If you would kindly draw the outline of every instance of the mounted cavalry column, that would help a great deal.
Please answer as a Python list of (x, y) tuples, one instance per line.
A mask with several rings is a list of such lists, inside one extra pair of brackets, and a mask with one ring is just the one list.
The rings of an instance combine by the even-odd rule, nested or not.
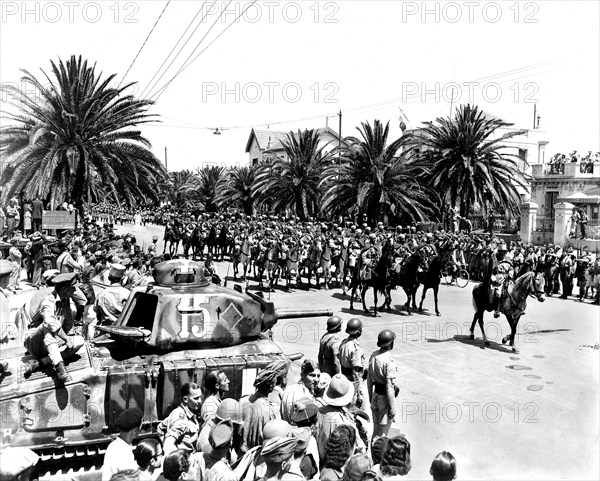
[(536, 219), (538, 208), (538, 204), (532, 201), (528, 202), (524, 202), (521, 206), (521, 224), (520, 235), (521, 239), (524, 244), (528, 244), (532, 242), (533, 236), (533, 232), (536, 228)]
[(570, 228), (570, 223), (574, 205), (567, 202), (562, 202), (554, 205), (555, 213), (554, 242), (556, 245), (565, 246), (567, 242)]

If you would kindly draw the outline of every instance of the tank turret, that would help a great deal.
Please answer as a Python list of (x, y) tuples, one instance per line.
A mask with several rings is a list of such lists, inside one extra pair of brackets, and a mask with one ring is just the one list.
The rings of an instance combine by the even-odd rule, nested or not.
[(213, 285), (205, 275), (203, 263), (184, 260), (172, 260), (155, 265), (155, 283), (133, 289), (117, 322), (110, 326), (97, 326), (100, 336), (85, 345), (67, 367), (73, 380), (64, 384), (56, 382), (52, 369), (38, 372), (25, 379), (23, 367), (31, 358), (21, 343), (2, 351), (2, 360), (8, 367), (0, 378), (0, 415), (2, 419), (2, 443), (29, 447), (40, 455), (42, 472), (65, 466), (75, 469), (97, 466), (106, 447), (116, 432), (116, 419), (125, 408), (138, 407), (144, 414), (140, 437), (155, 436), (157, 426), (180, 402), (180, 390), (183, 383), (194, 382), (203, 387), (206, 374), (215, 369), (223, 370), (231, 381), (228, 397), (238, 398), (253, 392), (253, 382), (260, 370), (273, 361), (301, 358), (302, 354), (287, 355), (263, 333), (270, 330), (279, 319), (333, 315), (331, 311), (280, 310), (259, 294)]

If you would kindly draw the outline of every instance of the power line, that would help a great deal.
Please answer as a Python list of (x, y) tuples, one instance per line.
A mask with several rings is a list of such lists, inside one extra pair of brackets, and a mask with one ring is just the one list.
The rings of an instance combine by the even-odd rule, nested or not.
[(171, 62), (156, 81), (153, 85), (154, 80), (177, 47), (195, 21), (198, 16), (206, 4), (206, 0), (203, 3), (185, 30), (162, 63), (140, 95), (143, 99), (145, 93), (150, 93), (152, 89), (162, 78), (193, 36), (196, 31), (203, 22), (208, 12), (208, 8), (199, 23), (185, 42), (181, 47)]
[(132, 62), (131, 63), (119, 85), (119, 87), (124, 80), (137, 59), (147, 42), (156, 27), (163, 15), (171, 0), (168, 0), (161, 13), (143, 43)]
[[(480, 85), (474, 87), (473, 90), (480, 90), (483, 86), (481, 82), (497, 79), (499, 84), (503, 84), (533, 75), (538, 75), (556, 70), (543, 71), (535, 72), (537, 70), (541, 67), (549, 66), (558, 62), (554, 61), (548, 61), (541, 63), (506, 71), (466, 82), (455, 82), (460, 85), (466, 85), (472, 83), (480, 83)], [(408, 95), (404, 98), (398, 98), (382, 102), (344, 110), (344, 113), (361, 113), (386, 109), (396, 105), (400, 103), (404, 105), (418, 103), (426, 103), (432, 100), (431, 96), (426, 96), (424, 101), (420, 98), (423, 93), (419, 92), (414, 94)], [(313, 120), (325, 117), (335, 117), (337, 113), (326, 114), (317, 115), (285, 121), (256, 123), (247, 125), (229, 126), (227, 130), (243, 129), (263, 125), (279, 125)], [(170, 119), (173, 120), (190, 124), (190, 126), (160, 125), (176, 128), (186, 128), (202, 130), (212, 128), (203, 126), (186, 121), (180, 121), (176, 119)], [(511, 77), (515, 74), (529, 71), (533, 70), (534, 72), (523, 75), (513, 78), (508, 78), (501, 80), (504, 77)]]
[[(245, 14), (248, 9), (257, 2), (257, 0), (253, 0), (223, 31), (189, 62), (184, 64), (181, 68), (170, 81), (166, 84), (156, 93), (154, 95), (158, 95), (154, 101), (156, 102), (168, 87), (173, 81), (179, 75), (201, 55), (215, 42), (234, 24), (238, 21), (241, 16)], [(219, 17), (219, 19), (226, 10), (227, 9), (223, 9)], [(190, 55), (190, 57), (194, 53), (196, 49)], [(231, 2), (231, 0), (227, 5), (228, 6)]]

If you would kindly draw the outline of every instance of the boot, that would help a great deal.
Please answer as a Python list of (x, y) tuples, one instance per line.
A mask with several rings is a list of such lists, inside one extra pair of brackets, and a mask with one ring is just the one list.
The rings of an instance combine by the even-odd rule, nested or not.
[(24, 373), (24, 377), (28, 378), (37, 370), (46, 368), (52, 365), (50, 358), (46, 356), (41, 361), (36, 360), (32, 360), (27, 363)]
[(55, 369), (58, 377), (60, 381), (64, 383), (72, 381), (72, 379), (65, 367), (64, 362), (60, 361), (56, 366), (55, 364)]

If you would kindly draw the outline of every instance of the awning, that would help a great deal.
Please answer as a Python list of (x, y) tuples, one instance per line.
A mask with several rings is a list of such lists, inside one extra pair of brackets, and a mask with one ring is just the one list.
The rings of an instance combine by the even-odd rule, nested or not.
[(589, 194), (582, 192), (578, 192), (567, 196), (557, 198), (558, 202), (580, 203), (589, 204), (600, 204), (600, 195)]

